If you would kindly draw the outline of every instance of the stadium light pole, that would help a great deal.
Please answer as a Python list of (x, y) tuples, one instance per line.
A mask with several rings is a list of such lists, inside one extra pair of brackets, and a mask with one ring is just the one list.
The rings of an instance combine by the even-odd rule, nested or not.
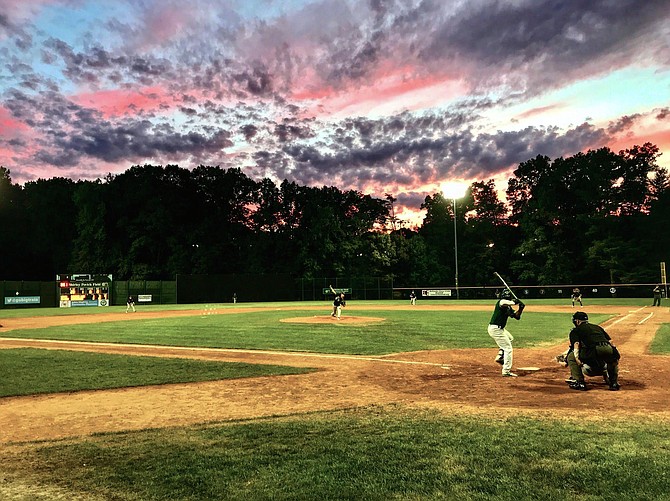
[(460, 299), (459, 286), (458, 257), (457, 231), (456, 216), (456, 200), (461, 198), (465, 195), (468, 185), (460, 182), (449, 182), (442, 185), (442, 191), (446, 199), (447, 198), (451, 198), (453, 202), (454, 230), (454, 245), (455, 267), (455, 286), (457, 299)]

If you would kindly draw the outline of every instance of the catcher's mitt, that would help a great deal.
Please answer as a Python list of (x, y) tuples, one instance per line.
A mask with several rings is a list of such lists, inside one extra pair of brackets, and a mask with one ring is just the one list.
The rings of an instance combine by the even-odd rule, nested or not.
[(558, 363), (567, 365), (567, 352), (565, 352), (560, 354), (555, 357), (555, 361)]

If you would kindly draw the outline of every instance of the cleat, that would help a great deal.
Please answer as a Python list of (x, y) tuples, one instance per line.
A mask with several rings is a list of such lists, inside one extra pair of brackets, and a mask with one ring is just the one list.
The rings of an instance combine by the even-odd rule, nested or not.
[(617, 383), (613, 383), (609, 385), (609, 389), (612, 391), (618, 391), (620, 389), (620, 385)]
[(505, 377), (518, 377), (518, 375), (514, 373), (510, 372), (506, 373), (503, 373), (502, 376)]
[(574, 390), (584, 391), (588, 390), (584, 382), (576, 381), (569, 384), (569, 387)]

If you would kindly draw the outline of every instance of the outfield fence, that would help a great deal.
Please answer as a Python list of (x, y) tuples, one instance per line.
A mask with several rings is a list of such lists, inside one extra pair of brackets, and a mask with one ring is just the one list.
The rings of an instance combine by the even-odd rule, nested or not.
[[(587, 284), (520, 286), (509, 284), (514, 293), (521, 299), (547, 299), (570, 298), (574, 287), (579, 288), (584, 302), (589, 298), (653, 298), (653, 290), (657, 283), (648, 283), (646, 284)], [(502, 285), (484, 287), (459, 287), (457, 292), (455, 287), (400, 287), (394, 289), (394, 299), (409, 299), (411, 291), (415, 292), (418, 299), (431, 300), (438, 300), (475, 299), (491, 299), (496, 298), (502, 289)], [(662, 293), (662, 298), (666, 297), (665, 289)]]
[[(146, 280), (112, 281), (109, 305), (125, 305), (128, 296), (133, 296), (137, 304), (171, 304), (232, 303), (235, 296), (237, 302), (314, 301), (331, 301), (333, 296), (329, 287), (345, 292), (347, 300), (409, 300), (410, 293), (414, 291), (419, 301), (451, 301), (495, 298), (502, 289), (501, 285), (459, 288), (444, 286), (417, 286), (413, 287), (397, 286), (391, 278), (377, 277), (348, 277), (294, 278), (287, 274), (258, 275), (248, 274), (204, 275), (180, 275), (174, 280)], [(569, 300), (574, 287), (580, 287), (584, 302), (591, 298), (647, 298), (651, 300), (656, 283), (640, 284), (583, 284), (528, 286), (509, 284), (519, 299), (564, 299)], [(59, 307), (58, 284), (54, 281), (0, 281), (0, 308)], [(663, 287), (663, 299), (667, 296), (667, 287)]]

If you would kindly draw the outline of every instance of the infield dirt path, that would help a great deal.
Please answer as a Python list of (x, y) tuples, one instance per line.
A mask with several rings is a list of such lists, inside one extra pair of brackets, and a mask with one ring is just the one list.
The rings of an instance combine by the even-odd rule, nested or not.
[[(570, 372), (552, 359), (568, 345), (514, 350), (514, 367), (536, 366), (541, 370), (533, 372), (519, 371), (519, 378), (501, 378), (499, 366), (492, 361), (498, 350), (491, 341), (491, 349), (425, 351), (373, 357), (243, 350), (199, 349), (154, 346), (52, 341), (10, 338), (12, 330), (57, 325), (121, 320), (117, 314), (2, 319), (0, 348), (31, 347), (166, 357), (182, 357), (211, 360), (277, 364), (320, 369), (308, 374), (68, 393), (0, 399), (0, 443), (56, 439), (97, 433), (184, 425), (395, 403), (411, 406), (436, 408), (448, 413), (481, 412), (490, 415), (530, 414), (557, 417), (580, 414), (586, 417), (643, 415), (665, 419), (670, 417), (670, 370), (667, 357), (648, 355), (648, 346), (660, 324), (670, 322), (669, 308), (594, 306), (583, 308), (589, 313), (608, 313), (617, 315), (604, 325), (622, 353), (620, 372), (621, 392), (608, 391), (601, 378), (587, 379), (592, 389), (587, 392), (571, 391), (563, 380)], [(122, 318), (144, 319), (171, 316), (194, 316), (203, 312), (194, 311), (140, 312)], [(415, 306), (414, 308), (429, 310), (489, 310), (489, 306)], [(572, 313), (571, 307), (533, 307), (534, 311)], [(342, 322), (355, 322), (356, 306), (350, 306)], [(403, 309), (393, 306), (377, 309), (382, 319), (384, 309)], [(226, 313), (248, 311), (243, 308), (227, 309)]]

